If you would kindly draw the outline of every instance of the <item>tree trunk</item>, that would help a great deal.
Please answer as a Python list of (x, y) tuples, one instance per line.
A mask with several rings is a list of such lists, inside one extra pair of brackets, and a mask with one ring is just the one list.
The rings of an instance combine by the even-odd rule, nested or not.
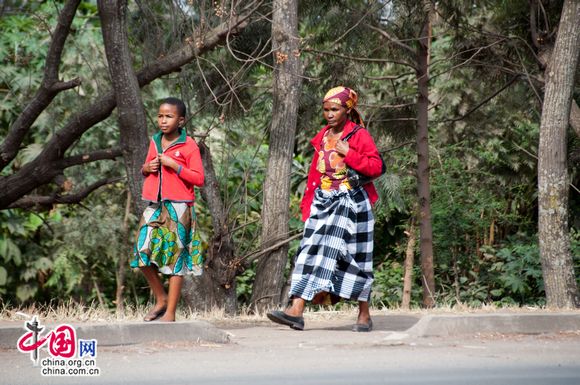
[(116, 100), (120, 130), (120, 142), (126, 169), (127, 179), (137, 214), (143, 211), (145, 205), (141, 198), (142, 175), (141, 167), (148, 149), (147, 124), (146, 117), (142, 102), (139, 83), (133, 68), (128, 41), (126, 21), (127, 15), (127, 0), (99, 0), (97, 4), (102, 25), (102, 31), (108, 65)]
[(567, 171), (567, 133), (574, 82), (580, 48), (580, 30), (577, 25), (580, 15), (580, 1), (568, 0), (564, 4), (557, 39), (551, 59), (546, 72), (546, 87), (542, 111), (538, 157), (539, 244), (547, 303), (548, 307), (567, 308), (579, 306), (578, 293), (570, 250), (568, 223), (568, 205), (569, 179)]
[(401, 305), (401, 308), (407, 310), (410, 308), (411, 294), (412, 290), (413, 274), (414, 258), (416, 239), (415, 222), (413, 218), (410, 223), (408, 234), (408, 242), (406, 250), (406, 256), (404, 264), (404, 270), (403, 293)]
[[(274, 0), (273, 5), (272, 37), (275, 62), (273, 92), (273, 100), (272, 123), (270, 131), (269, 154), (262, 209), (262, 250), (288, 236), (290, 177), (293, 154), (302, 70), (298, 54), (299, 50), (297, 6), (297, 0)], [(280, 304), (284, 282), (284, 269), (288, 260), (288, 244), (260, 257), (257, 267), (251, 302), (260, 310), (276, 307)]]
[(430, 195), (428, 124), (429, 64), (431, 33), (431, 24), (429, 12), (427, 13), (421, 33), (417, 51), (417, 72), (418, 90), (417, 113), (417, 143), (418, 165), (417, 175), (419, 212), (420, 244), (420, 251), (423, 289), (423, 307), (434, 307), (434, 297), (435, 289), (433, 259), (432, 226), (431, 220)]
[(184, 300), (190, 308), (202, 311), (209, 310), (213, 307), (223, 308), (226, 314), (233, 315), (237, 312), (236, 277), (240, 269), (240, 263), (235, 258), (235, 246), (228, 223), (227, 210), (221, 198), (218, 182), (212, 160), (211, 152), (203, 141), (198, 143), (204, 168), (205, 180), (204, 185), (201, 190), (202, 197), (206, 203), (212, 219), (213, 234), (209, 243), (208, 255), (205, 256), (204, 271), (201, 276), (187, 276), (184, 282), (184, 286), (182, 291)]
[[(127, 246), (127, 251), (121, 249), (117, 265), (116, 284), (116, 293), (115, 297), (116, 311), (118, 315), (122, 315), (124, 312), (124, 299), (125, 283), (126, 271), (128, 266), (127, 262), (129, 253), (132, 251)], [(131, 200), (131, 193), (127, 188), (127, 195), (123, 225), (123, 234), (127, 240), (131, 239), (131, 235), (129, 223), (129, 219), (132, 205)]]

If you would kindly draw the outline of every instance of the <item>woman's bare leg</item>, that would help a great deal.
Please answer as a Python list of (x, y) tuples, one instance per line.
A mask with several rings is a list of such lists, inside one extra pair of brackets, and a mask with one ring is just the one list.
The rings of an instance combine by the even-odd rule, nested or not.
[(370, 314), (369, 303), (364, 301), (359, 301), (359, 312), (357, 322), (357, 324), (368, 324), (370, 319)]
[(296, 297), (292, 299), (292, 303), (290, 307), (287, 308), (284, 312), (288, 315), (296, 317), (302, 317), (303, 315), (304, 310), (306, 302), (304, 299)]

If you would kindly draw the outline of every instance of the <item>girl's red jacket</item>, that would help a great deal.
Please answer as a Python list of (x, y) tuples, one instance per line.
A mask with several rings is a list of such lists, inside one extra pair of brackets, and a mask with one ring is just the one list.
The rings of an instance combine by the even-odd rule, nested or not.
[[(360, 129), (348, 141), (349, 145), (349, 149), (344, 159), (347, 166), (365, 175), (372, 177), (377, 177), (381, 175), (382, 167), (382, 161), (374, 141), (366, 129)], [(322, 174), (318, 171), (316, 166), (318, 162), (319, 151), (325, 132), (330, 128), (327, 124), (311, 141), (315, 151), (308, 175), (308, 180), (300, 207), (302, 214), (302, 221), (308, 219), (316, 188), (321, 184), (321, 178)], [(363, 186), (367, 193), (372, 205), (378, 200), (378, 194), (372, 182)], [(341, 139), (350, 133), (357, 125), (348, 119), (344, 127)]]
[(163, 152), (161, 142), (163, 133), (159, 132), (152, 137), (144, 166), (155, 158), (159, 152), (169, 156), (179, 164), (182, 168), (179, 174), (171, 168), (161, 165), (160, 172), (150, 173), (146, 173), (142, 171), (145, 176), (142, 193), (142, 199), (153, 202), (157, 202), (160, 200), (169, 200), (179, 202), (193, 202), (195, 199), (194, 186), (202, 186), (204, 182), (204, 173), (199, 148), (194, 140), (190, 137), (186, 135), (185, 130), (182, 130), (179, 138)]

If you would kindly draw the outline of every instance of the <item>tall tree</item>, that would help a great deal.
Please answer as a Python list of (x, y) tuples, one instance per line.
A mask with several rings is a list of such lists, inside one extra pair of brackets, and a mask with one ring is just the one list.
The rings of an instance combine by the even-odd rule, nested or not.
[(204, 273), (197, 277), (188, 276), (184, 282), (183, 297), (190, 308), (203, 311), (214, 307), (223, 308), (226, 314), (235, 315), (237, 308), (236, 283), (235, 279), (240, 269), (240, 261), (235, 259), (235, 247), (230, 226), (227, 220), (227, 205), (220, 196), (219, 183), (215, 170), (210, 150), (203, 140), (199, 144), (205, 175), (205, 180), (202, 194), (212, 218), (213, 232), (204, 264)]
[(417, 151), (418, 161), (417, 165), (418, 201), (419, 206), (420, 252), (423, 289), (423, 306), (428, 307), (434, 306), (435, 283), (434, 278), (433, 253), (433, 238), (432, 233), (429, 164), (428, 112), (429, 108), (429, 68), (431, 37), (431, 25), (432, 5), (429, 1), (425, 1), (425, 11), (422, 29), (418, 40), (417, 57), (417, 85), (418, 89), (417, 110)]
[(98, 7), (106, 55), (117, 107), (120, 133), (120, 144), (123, 156), (130, 192), (139, 212), (144, 209), (144, 204), (140, 198), (142, 177), (141, 168), (148, 147), (146, 115), (143, 106), (138, 79), (134, 72), (127, 35), (127, 0), (98, 0)]
[(553, 52), (546, 71), (546, 85), (542, 111), (538, 157), (539, 243), (547, 302), (548, 306), (559, 307), (575, 307), (579, 305), (578, 292), (570, 250), (568, 224), (568, 208), (569, 178), (567, 168), (567, 134), (574, 83), (580, 50), (580, 30), (577, 25), (580, 18), (580, 2), (576, 0), (566, 0), (563, 7), (558, 34)]
[[(269, 154), (262, 204), (262, 249), (266, 249), (281, 240), (288, 237), (290, 183), (290, 175), (293, 155), (302, 71), (299, 54), (298, 19), (298, 2), (294, 0), (274, 0), (273, 5), (272, 32), (272, 45), (274, 57), (273, 99), (272, 122), (270, 129)], [(285, 244), (261, 257), (258, 262), (252, 296), (252, 303), (261, 310), (280, 305), (284, 278), (284, 270), (288, 257), (288, 246)]]
[[(422, 275), (423, 297), (423, 306), (432, 307), (435, 302), (434, 298), (435, 292), (433, 244), (431, 213), (429, 150), (429, 123), (428, 119), (429, 105), (429, 69), (430, 65), (432, 24), (431, 19), (434, 12), (434, 5), (428, 0), (424, 0), (421, 7), (421, 27), (417, 36), (411, 38), (417, 42), (418, 47), (414, 48), (406, 43), (407, 38), (396, 35), (397, 31), (386, 31), (381, 28), (371, 27), (390, 42), (393, 46), (401, 51), (403, 56), (407, 56), (409, 61), (400, 62), (415, 69), (417, 91), (416, 110), (416, 140), (417, 168), (416, 172), (417, 182), (417, 221), (419, 225), (419, 244)], [(414, 1), (409, 4), (403, 3), (403, 7), (408, 5), (410, 9), (416, 10), (409, 13), (416, 13), (417, 5)]]

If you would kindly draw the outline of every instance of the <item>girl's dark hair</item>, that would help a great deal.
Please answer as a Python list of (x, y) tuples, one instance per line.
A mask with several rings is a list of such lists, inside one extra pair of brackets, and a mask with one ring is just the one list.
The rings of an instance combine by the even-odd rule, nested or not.
[(183, 101), (180, 99), (173, 97), (169, 97), (162, 100), (161, 99), (160, 105), (163, 104), (168, 104), (172, 105), (176, 107), (181, 118), (186, 116), (186, 107)]

